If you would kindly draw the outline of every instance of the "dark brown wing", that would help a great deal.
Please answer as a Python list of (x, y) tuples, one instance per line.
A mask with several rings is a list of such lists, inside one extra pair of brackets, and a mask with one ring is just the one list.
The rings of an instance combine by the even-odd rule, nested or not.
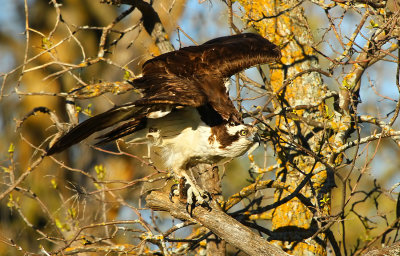
[(131, 134), (142, 129), (146, 128), (147, 120), (147, 118), (142, 118), (140, 119), (135, 119), (127, 121), (115, 128), (109, 132), (98, 137), (95, 139), (101, 139), (101, 141), (100, 141), (95, 144), (96, 146), (104, 144), (118, 139)]
[(164, 110), (165, 104), (175, 106), (188, 106), (197, 107), (200, 113), (207, 116), (202, 118), (208, 123), (212, 123), (221, 118), (227, 121), (233, 121), (237, 123), (241, 122), (241, 116), (235, 108), (226, 91), (224, 84), (224, 79), (240, 71), (257, 64), (270, 62), (279, 58), (280, 54), (279, 48), (257, 34), (243, 34), (239, 35), (222, 37), (211, 40), (199, 46), (186, 47), (179, 50), (161, 55), (146, 62), (143, 66), (143, 77), (132, 81), (136, 87), (144, 89), (144, 97), (136, 102), (113, 108), (103, 113), (93, 117), (79, 124), (53, 144), (47, 152), (47, 156), (61, 151), (79, 142), (96, 132), (118, 124), (120, 125), (99, 138), (104, 139), (99, 143), (111, 141), (144, 128), (146, 124), (147, 115), (155, 111)]
[(146, 75), (141, 78), (134, 80), (134, 86), (139, 87), (144, 89), (144, 97), (136, 101), (135, 104), (139, 105), (158, 104), (167, 104), (197, 107), (203, 105), (207, 102), (207, 94), (198, 86), (201, 81), (197, 81), (194, 77), (190, 79), (185, 77), (179, 77), (173, 74), (166, 74), (162, 74)]
[(134, 119), (139, 120), (144, 119), (149, 110), (149, 107), (139, 106), (134, 105), (133, 103), (129, 103), (121, 106), (115, 107), (103, 113), (90, 118), (86, 120), (70, 130), (70, 131), (54, 143), (47, 151), (47, 155), (51, 155), (62, 151), (75, 144), (80, 142), (94, 133), (102, 130), (124, 121), (134, 118)]
[[(143, 98), (136, 101), (135, 104), (138, 106), (143, 106), (157, 104), (168, 104), (184, 106), (200, 107), (209, 104), (221, 115), (224, 120), (240, 123), (241, 117), (229, 97), (224, 84), (224, 80), (218, 77), (202, 75), (194, 77), (190, 80), (185, 78), (172, 80), (160, 80), (156, 83), (148, 83), (151, 85), (146, 89), (146, 94)], [(162, 84), (162, 88), (158, 87)]]
[(168, 74), (177, 76), (181, 78), (191, 78), (194, 74), (201, 75), (212, 75), (225, 78), (229, 77), (236, 73), (255, 65), (275, 61), (281, 57), (280, 49), (272, 43), (258, 34), (248, 33), (235, 35), (216, 38), (206, 42), (203, 45), (186, 47), (176, 51), (166, 53), (149, 60), (143, 64), (143, 76), (165, 75)]
[(279, 48), (259, 35), (255, 34), (247, 33), (238, 35), (222, 37), (211, 40), (199, 46), (194, 46), (186, 47), (176, 51), (163, 54), (146, 62), (143, 66), (143, 77), (133, 81), (134, 86), (144, 89), (144, 98), (137, 102), (138, 105), (165, 103), (198, 107), (209, 103), (225, 120), (239, 122), (241, 119), (240, 115), (229, 98), (224, 85), (224, 80), (234, 74), (252, 66), (273, 61), (281, 57)]

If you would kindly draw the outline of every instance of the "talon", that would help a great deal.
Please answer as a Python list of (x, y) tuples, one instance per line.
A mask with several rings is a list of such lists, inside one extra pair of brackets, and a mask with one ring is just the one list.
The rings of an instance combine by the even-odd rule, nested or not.
[(186, 179), (183, 177), (181, 177), (178, 184), (178, 194), (180, 199), (187, 199), (187, 192), (190, 186), (186, 186)]
[(204, 202), (201, 204), (196, 203), (195, 206), (195, 207), (200, 206), (201, 206), (208, 210), (209, 211), (213, 210), (212, 209), (208, 203), (206, 202)]
[(211, 200), (211, 195), (207, 192), (205, 191), (203, 195), (200, 197), (202, 197), (204, 201), (201, 203), (196, 203), (195, 207), (200, 206), (204, 207), (205, 208), (209, 211), (213, 210), (212, 209), (209, 204), (208, 202), (212, 201)]
[(172, 199), (174, 195), (175, 197), (175, 193), (178, 189), (178, 183), (177, 185), (176, 183), (172, 185), (170, 189), (169, 195), (169, 199), (173, 204), (173, 200)]
[(209, 211), (213, 210), (212, 209), (209, 204), (208, 202), (211, 201), (211, 196), (208, 192), (205, 192), (204, 196), (203, 194), (203, 197), (205, 200), (201, 206), (205, 208)]
[(203, 200), (204, 198), (205, 202), (207, 202), (211, 201), (212, 198), (209, 192), (205, 191), (203, 195)]
[(212, 199), (210, 194), (198, 187), (191, 181), (189, 177), (185, 175), (179, 179), (179, 184), (173, 184), (170, 191), (169, 198), (172, 203), (172, 196), (178, 195), (180, 200), (186, 200), (186, 210), (192, 218), (193, 209), (198, 206), (202, 206), (209, 211), (213, 210), (208, 203)]
[[(193, 209), (196, 207), (193, 207), (193, 204), (186, 203), (186, 211), (189, 213), (190, 217), (193, 217)], [(190, 210), (189, 212), (189, 208), (190, 206)]]
[[(192, 215), (193, 209), (197, 207), (197, 206), (201, 206), (205, 208), (209, 211), (211, 211), (211, 207), (208, 203), (211, 199), (211, 195), (207, 192), (200, 189), (194, 186), (190, 186), (187, 191), (187, 200), (186, 209), (190, 216), (192, 217)], [(189, 209), (190, 206), (190, 211)]]

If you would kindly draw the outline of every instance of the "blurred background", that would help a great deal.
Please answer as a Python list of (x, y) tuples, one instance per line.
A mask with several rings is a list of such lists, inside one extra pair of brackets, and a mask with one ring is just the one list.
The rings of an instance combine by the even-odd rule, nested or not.
[[(120, 143), (123, 154), (116, 155), (109, 152), (119, 152), (115, 144), (105, 145), (103, 151), (92, 149), (92, 138), (52, 158), (48, 157), (39, 162), (40, 155), (57, 131), (49, 111), (59, 118), (59, 123), (69, 123), (73, 119), (66, 109), (66, 93), (91, 85), (90, 92), (73, 101), (78, 108), (80, 121), (120, 104), (136, 99), (140, 95), (132, 89), (120, 94), (116, 91), (97, 95), (95, 86), (120, 82), (140, 74), (143, 62), (161, 53), (143, 27), (140, 11), (135, 10), (114, 26), (107, 40), (108, 47), (104, 59), (98, 60), (102, 29), (127, 10), (126, 6), (113, 6), (90, 0), (60, 0), (56, 9), (53, 1), (42, 0), (22, 1), (0, 0), (0, 130), (0, 191), (4, 196), (0, 202), (0, 255), (21, 255), (25, 253), (37, 253), (54, 252), (66, 245), (61, 238), (70, 239), (80, 230), (85, 230), (89, 224), (115, 220), (128, 222), (112, 226), (98, 226), (80, 234), (75, 246), (96, 243), (100, 237), (111, 242), (105, 242), (109, 247), (119, 244), (139, 245), (149, 228), (156, 234), (164, 232), (180, 221), (171, 219), (169, 215), (144, 209), (143, 194), (154, 188), (168, 189), (163, 179), (147, 184), (147, 180), (160, 178), (166, 170), (154, 168), (146, 157), (148, 148), (143, 144), (132, 147)], [(336, 223), (331, 228), (341, 245), (345, 244), (349, 255), (362, 243), (370, 241), (385, 230), (396, 218), (396, 202), (399, 191), (400, 173), (400, 150), (394, 140), (382, 139), (361, 145), (354, 167), (346, 167), (342, 173), (357, 181), (357, 187), (335, 188), (332, 197), (332, 215), (338, 213), (343, 192), (354, 193), (351, 199), (354, 204), (349, 204), (345, 223)], [(158, 14), (175, 49), (204, 42), (215, 37), (231, 34), (227, 6), (223, 1), (177, 0), (154, 0), (152, 5)], [(385, 61), (379, 61), (367, 69), (361, 80), (359, 114), (374, 116), (385, 122), (390, 121), (399, 98), (399, 90), (396, 82), (398, 51), (394, 51)], [(330, 22), (323, 8), (307, 0), (303, 5), (315, 42), (315, 48), (334, 60), (342, 49), (331, 27), (333, 23), (346, 43), (363, 15), (355, 9), (336, 7), (330, 13), (334, 19)], [(250, 162), (246, 154), (220, 168), (224, 197), (227, 198), (249, 184), (251, 169)], [(240, 99), (244, 111), (252, 111), (268, 98), (246, 87), (239, 93), (233, 85), (230, 93), (233, 99)], [(269, 144), (257, 148), (254, 161), (263, 169), (276, 163), (273, 147)], [(350, 63), (334, 66), (332, 78), (323, 78), (329, 89), (338, 91), (344, 75), (351, 67)], [(235, 13), (233, 22), (241, 29), (247, 26), (241, 19), (243, 10), (238, 2), (233, 5)], [(361, 30), (362, 35), (370, 35), (380, 21), (371, 16)], [(381, 131), (373, 124), (362, 124), (361, 138)], [(264, 83), (255, 67), (246, 71), (245, 75), (256, 83)], [(264, 196), (266, 205), (272, 201), (273, 189), (266, 189), (253, 196)], [(319, 55), (321, 69), (326, 70), (332, 67), (332, 61)], [(188, 237), (193, 230), (191, 226), (177, 232), (176, 237)], [(364, 36), (357, 36), (354, 47), (361, 49), (367, 41)], [(355, 149), (349, 149), (344, 158), (354, 159)], [(143, 252), (156, 250), (157, 245), (145, 245)], [(276, 174), (267, 171), (263, 179), (273, 179)], [(6, 190), (24, 176), (12, 192)], [(88, 60), (97, 60), (91, 65), (78, 65)], [(399, 130), (399, 120), (391, 128)], [(231, 210), (237, 210), (245, 206), (239, 204)], [(117, 189), (111, 193), (103, 192), (107, 189)], [(47, 110), (30, 112), (39, 107)], [(236, 77), (232, 77), (231, 83), (236, 85)], [(388, 8), (396, 8), (391, 2)], [(342, 234), (346, 224), (346, 235)]]

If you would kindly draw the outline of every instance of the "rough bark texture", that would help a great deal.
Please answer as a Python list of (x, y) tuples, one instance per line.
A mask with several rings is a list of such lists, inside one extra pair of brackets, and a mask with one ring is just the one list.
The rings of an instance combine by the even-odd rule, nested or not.
[(191, 218), (186, 210), (186, 205), (177, 201), (173, 203), (169, 201), (168, 196), (164, 193), (154, 191), (146, 197), (147, 204), (151, 209), (163, 211), (167, 211), (176, 218), (183, 220), (191, 220), (198, 223), (211, 230), (216, 235), (237, 248), (250, 255), (259, 256), (267, 255), (272, 256), (276, 255), (277, 256), (287, 255), (279, 248), (269, 243), (263, 238), (251, 231), (250, 229), (220, 210), (218, 206), (213, 201), (211, 204), (212, 211), (207, 210), (202, 207), (196, 207), (193, 211), (193, 215)]
[[(291, 255), (326, 255), (327, 239), (324, 233), (312, 236), (324, 224), (318, 221), (318, 217), (327, 217), (330, 213), (330, 190), (333, 184), (332, 175), (328, 175), (326, 163), (316, 162), (315, 155), (332, 153), (328, 146), (322, 143), (325, 135), (325, 128), (313, 127), (300, 120), (307, 119), (325, 123), (326, 115), (324, 99), (328, 91), (318, 72), (308, 72), (319, 68), (318, 60), (312, 47), (313, 41), (300, 1), (292, 0), (269, 0), (253, 1), (243, 0), (239, 1), (245, 9), (246, 14), (243, 18), (263, 35), (274, 43), (282, 47), (282, 54), (281, 65), (271, 66), (271, 91), (275, 93), (273, 104), (276, 112), (302, 105), (307, 106), (318, 106), (314, 108), (290, 111), (294, 116), (283, 114), (276, 121), (276, 125), (279, 131), (279, 143), (275, 144), (278, 157), (277, 161), (281, 166), (276, 173), (277, 180), (284, 183), (290, 189), (277, 189), (274, 196), (275, 203), (286, 197), (302, 183), (306, 185), (301, 189), (300, 195), (273, 209), (272, 216), (272, 223), (273, 233), (270, 238), (273, 244), (278, 245)], [(284, 82), (296, 77), (289, 84)]]
[(400, 243), (396, 243), (391, 246), (384, 248), (372, 250), (364, 254), (364, 256), (396, 256), (400, 255)]
[[(193, 171), (199, 176), (195, 178), (199, 183), (199, 185), (207, 191), (212, 194), (214, 199), (223, 201), (222, 195), (221, 182), (218, 171), (218, 167), (211, 168), (208, 164), (195, 167)], [(218, 236), (213, 235), (211, 238), (207, 240), (207, 255), (212, 256), (222, 256), (226, 255), (226, 244), (225, 240), (221, 240)], [(218, 205), (216, 205), (220, 211), (221, 207)]]

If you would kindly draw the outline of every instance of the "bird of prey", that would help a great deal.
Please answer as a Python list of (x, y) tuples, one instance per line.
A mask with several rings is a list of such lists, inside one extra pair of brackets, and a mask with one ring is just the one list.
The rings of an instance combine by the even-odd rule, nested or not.
[(202, 204), (205, 199), (205, 191), (197, 187), (188, 175), (186, 170), (201, 163), (212, 164), (217, 164), (222, 161), (242, 155), (253, 145), (256, 134), (255, 128), (243, 123), (241, 115), (237, 110), (229, 97), (225, 82), (233, 75), (255, 65), (272, 62), (280, 58), (281, 54), (278, 47), (258, 34), (246, 33), (216, 38), (197, 46), (191, 46), (163, 54), (145, 62), (142, 67), (142, 76), (131, 82), (134, 87), (143, 91), (143, 97), (136, 101), (112, 108), (79, 124), (55, 142), (47, 151), (48, 156), (62, 151), (74, 144), (81, 141), (94, 133), (110, 127), (115, 127), (99, 137), (99, 144), (109, 142), (128, 135), (131, 142), (146, 142), (152, 147), (159, 150), (166, 167), (170, 169), (178, 179), (184, 179), (189, 188), (186, 203), (191, 204), (195, 202)]

